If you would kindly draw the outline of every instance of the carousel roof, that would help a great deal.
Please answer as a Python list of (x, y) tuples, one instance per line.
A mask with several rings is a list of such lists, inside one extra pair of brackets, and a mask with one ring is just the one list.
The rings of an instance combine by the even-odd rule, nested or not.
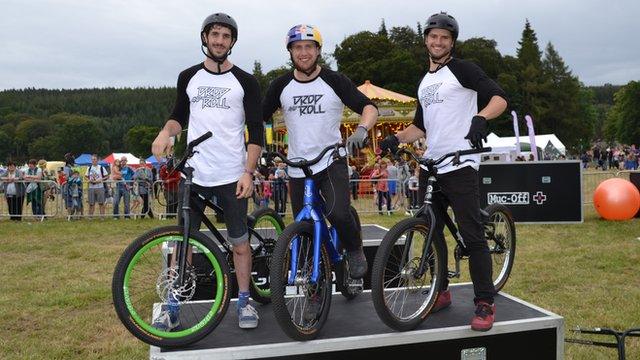
[(359, 91), (366, 95), (369, 98), (373, 100), (383, 100), (394, 101), (403, 103), (414, 102), (416, 101), (416, 99), (408, 96), (385, 89), (372, 84), (369, 80), (366, 80), (365, 83), (357, 87)]

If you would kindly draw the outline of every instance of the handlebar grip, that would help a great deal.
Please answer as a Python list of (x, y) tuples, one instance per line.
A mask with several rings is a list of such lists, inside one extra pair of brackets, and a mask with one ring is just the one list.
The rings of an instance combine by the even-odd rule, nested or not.
[(192, 141), (188, 144), (188, 148), (192, 149), (196, 146), (198, 145), (212, 136), (212, 132), (210, 131), (209, 131)]

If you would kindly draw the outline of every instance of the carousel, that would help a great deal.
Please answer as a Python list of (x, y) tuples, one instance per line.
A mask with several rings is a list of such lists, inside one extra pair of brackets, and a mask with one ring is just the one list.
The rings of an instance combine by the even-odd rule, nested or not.
[[(375, 159), (378, 142), (388, 135), (400, 131), (412, 123), (415, 113), (417, 99), (379, 87), (366, 80), (364, 84), (358, 86), (358, 90), (367, 96), (377, 105), (379, 112), (378, 120), (374, 128), (369, 131), (370, 144), (352, 161), (359, 165), (365, 165)], [(286, 149), (288, 140), (284, 120), (279, 110), (273, 117), (273, 126), (267, 125), (267, 144), (282, 150)], [(342, 134), (344, 140), (354, 132), (360, 121), (360, 115), (345, 107), (340, 129)]]

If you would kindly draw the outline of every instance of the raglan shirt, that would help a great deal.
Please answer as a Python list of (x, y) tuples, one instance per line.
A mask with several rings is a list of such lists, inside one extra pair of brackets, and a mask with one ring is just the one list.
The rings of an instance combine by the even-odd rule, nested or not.
[[(421, 81), (418, 90), (418, 102), (413, 124), (426, 133), (426, 150), (423, 157), (436, 159), (445, 154), (453, 151), (471, 149), (469, 142), (465, 137), (470, 127), (472, 118), (487, 105), (493, 96), (499, 96), (507, 100), (505, 92), (476, 65), (468, 61), (452, 58), (447, 64), (434, 72), (428, 72)], [(479, 154), (461, 156), (461, 161), (468, 159), (474, 160), (454, 166), (445, 160), (438, 173), (446, 173), (467, 166), (472, 166), (475, 170), (479, 168), (480, 158)]]
[[(288, 134), (288, 159), (295, 161), (301, 159), (311, 160), (319, 155), (323, 149), (341, 141), (340, 125), (343, 115), (344, 105), (360, 115), (366, 105), (375, 105), (363, 94), (359, 91), (348, 77), (329, 69), (322, 68), (318, 76), (310, 81), (300, 81), (294, 78), (293, 71), (274, 80), (267, 91), (263, 103), (263, 113), (265, 120), (269, 119), (278, 108), (282, 109), (284, 119)], [(315, 174), (327, 168), (333, 162), (330, 151), (316, 164), (311, 167), (311, 171)], [(305, 176), (301, 169), (289, 167), (288, 175), (293, 178), (301, 178)]]
[(214, 135), (196, 147), (197, 151), (188, 163), (194, 169), (193, 182), (201, 186), (210, 187), (237, 182), (244, 172), (246, 161), (245, 136), (245, 123), (248, 130), (248, 142), (260, 146), (264, 145), (259, 86), (255, 77), (235, 66), (226, 72), (216, 73), (210, 71), (201, 63), (185, 70), (180, 73), (177, 84), (177, 97), (174, 109), (170, 118), (178, 121), (183, 128), (188, 127), (187, 143), (210, 131)]

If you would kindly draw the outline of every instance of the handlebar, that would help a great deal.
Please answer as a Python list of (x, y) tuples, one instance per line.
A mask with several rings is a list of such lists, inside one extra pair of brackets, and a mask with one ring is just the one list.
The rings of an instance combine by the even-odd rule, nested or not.
[[(305, 159), (302, 159), (298, 161), (291, 161), (284, 155), (279, 152), (268, 152), (265, 154), (268, 158), (272, 158), (276, 156), (280, 158), (286, 164), (292, 167), (301, 168), (309, 167), (318, 163), (326, 154), (328, 152), (333, 149), (335, 151), (334, 156), (336, 156), (336, 153), (338, 158), (345, 158), (347, 154), (345, 145), (342, 142), (330, 145), (323, 149), (319, 155), (313, 159), (309, 160)], [(342, 154), (340, 150), (345, 150)]]
[(428, 159), (416, 157), (413, 153), (404, 148), (399, 149), (396, 153), (396, 155), (405, 154), (409, 155), (417, 162), (422, 165), (426, 166), (430, 168), (437, 165), (441, 163), (448, 158), (453, 157), (453, 164), (460, 164), (459, 157), (465, 155), (476, 154), (488, 152), (492, 151), (492, 147), (483, 147), (485, 148), (462, 150), (460, 150), (448, 153), (435, 160), (428, 158)]
[(178, 171), (182, 172), (187, 160), (191, 158), (195, 153), (194, 148), (198, 145), (211, 137), (213, 132), (209, 131), (204, 134), (190, 142), (186, 147), (185, 154), (178, 164), (174, 165), (172, 161), (168, 161), (167, 166), (167, 170), (171, 173)]

